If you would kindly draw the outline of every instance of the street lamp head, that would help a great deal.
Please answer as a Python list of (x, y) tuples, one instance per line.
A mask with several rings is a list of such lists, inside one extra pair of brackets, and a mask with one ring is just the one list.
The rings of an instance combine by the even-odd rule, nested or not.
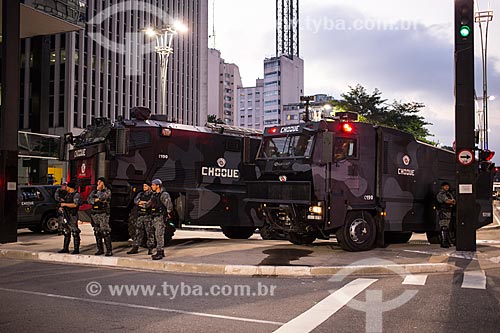
[(157, 31), (153, 28), (151, 27), (147, 27), (149, 28), (144, 29), (145, 34), (150, 37), (155, 37), (157, 35)]
[(488, 100), (492, 101), (496, 99), (496, 97), (494, 96), (488, 96)]
[(179, 21), (175, 21), (177, 22), (174, 22), (173, 27), (176, 31), (180, 33), (184, 33), (188, 31), (188, 27), (186, 25)]

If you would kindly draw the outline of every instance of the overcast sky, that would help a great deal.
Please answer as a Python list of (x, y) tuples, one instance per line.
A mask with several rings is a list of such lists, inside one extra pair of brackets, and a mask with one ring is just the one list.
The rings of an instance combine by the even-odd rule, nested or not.
[[(422, 0), (418, 1), (402, 0), (300, 0), (300, 55), (305, 61), (305, 95), (324, 93), (337, 97), (359, 83), (371, 93), (377, 87), (382, 93), (382, 97), (391, 102), (396, 99), (404, 102), (415, 101), (424, 103), (426, 107), (422, 115), (433, 125), (428, 128), (436, 136), (432, 139), (446, 145), (451, 145), (454, 139), (453, 52), (453, 30), (454, 0)], [(263, 58), (275, 56), (275, 0), (255, 0), (251, 1), (235, 0), (209, 0), (209, 33), (212, 33), (212, 6), (215, 1), (215, 46), (226, 61), (238, 65), (245, 86), (253, 86), (257, 77), (263, 77)], [(488, 64), (488, 94), (499, 98), (489, 103), (490, 149), (498, 151), (495, 161), (500, 162), (500, 21), (500, 5), (498, 1), (491, 0), (491, 7), (495, 16), (489, 27)], [(478, 96), (482, 96), (482, 86), (479, 30), (476, 24), (476, 89)], [(479, 10), (488, 10), (488, 0), (479, 0)], [(209, 46), (214, 47), (213, 39), (209, 38)]]

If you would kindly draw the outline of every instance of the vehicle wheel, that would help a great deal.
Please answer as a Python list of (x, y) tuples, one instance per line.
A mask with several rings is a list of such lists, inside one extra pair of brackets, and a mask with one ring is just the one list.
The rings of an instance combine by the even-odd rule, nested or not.
[(49, 215), (48, 216), (47, 215), (42, 223), (42, 228), (44, 232), (53, 234), (58, 232), (58, 220), (57, 216)]
[(222, 231), (225, 236), (231, 239), (247, 239), (252, 236), (256, 228), (252, 227), (237, 227), (221, 226)]
[(121, 226), (114, 225), (111, 230), (111, 237), (112, 241), (116, 241), (120, 242), (123, 241), (127, 241), (130, 237), (127, 225), (119, 225)]
[(27, 228), (29, 229), (29, 230), (33, 232), (38, 233), (42, 232), (42, 230), (41, 226), (32, 226)]
[(386, 243), (389, 244), (402, 244), (407, 243), (410, 239), (412, 235), (412, 232), (385, 232), (384, 237)]
[(347, 214), (344, 226), (337, 230), (336, 235), (342, 249), (353, 252), (370, 250), (374, 246), (376, 239), (376, 226), (373, 217), (369, 212), (359, 211), (357, 212), (351, 212)]
[(441, 242), (441, 237), (439, 232), (435, 231), (427, 231), (426, 233), (427, 239), (430, 244), (440, 244)]
[(316, 235), (312, 234), (300, 234), (295, 232), (291, 232), (290, 231), (288, 240), (292, 243), (298, 245), (307, 245), (313, 243), (316, 239)]

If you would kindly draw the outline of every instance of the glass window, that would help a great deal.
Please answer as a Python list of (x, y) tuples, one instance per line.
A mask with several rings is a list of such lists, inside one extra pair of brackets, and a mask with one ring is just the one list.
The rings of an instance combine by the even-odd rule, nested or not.
[(313, 144), (313, 136), (307, 133), (303, 133), (298, 135), (292, 135), (276, 137), (265, 137), (259, 153), (259, 158), (287, 158), (308, 157), (311, 155)]
[(336, 161), (357, 157), (357, 140), (352, 138), (348, 138), (336, 137), (335, 140), (335, 147), (334, 145), (335, 151), (335, 160), (338, 160)]

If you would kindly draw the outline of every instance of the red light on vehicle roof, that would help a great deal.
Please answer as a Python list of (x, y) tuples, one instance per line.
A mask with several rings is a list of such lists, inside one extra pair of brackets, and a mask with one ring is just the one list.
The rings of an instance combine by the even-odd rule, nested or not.
[(353, 129), (352, 125), (348, 123), (344, 123), (342, 126), (342, 130), (347, 133), (351, 133), (353, 130)]
[(277, 129), (278, 131), (277, 127), (272, 127), (274, 128), (270, 128), (269, 132), (270, 134), (274, 134), (277, 133)]

